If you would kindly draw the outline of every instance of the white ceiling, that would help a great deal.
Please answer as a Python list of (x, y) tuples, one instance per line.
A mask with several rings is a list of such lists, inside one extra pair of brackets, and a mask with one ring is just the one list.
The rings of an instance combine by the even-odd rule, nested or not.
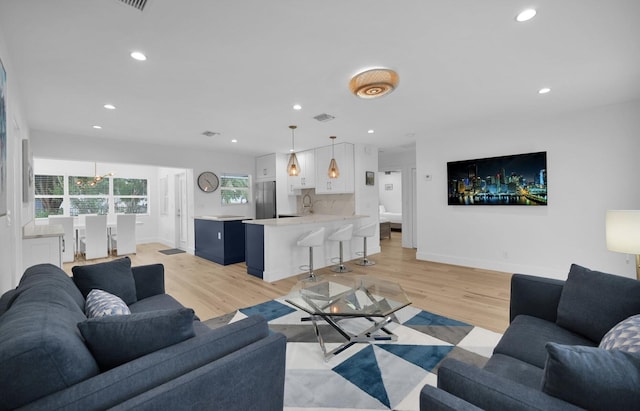
[[(640, 0), (273, 0), (149, 0), (143, 13), (116, 0), (0, 0), (0, 32), (8, 47), (11, 64), (9, 83), (17, 81), (30, 129), (97, 138), (149, 142), (257, 154), (288, 151), (291, 143), (290, 124), (297, 124), (296, 149), (303, 149), (330, 144), (329, 135), (339, 136), (337, 141), (368, 142), (390, 151), (411, 147), (415, 140), (436, 137), (438, 130), (494, 119), (510, 118), (529, 122), (573, 110), (640, 98)], [(386, 66), (399, 72), (400, 85), (393, 93), (376, 100), (360, 100), (349, 93), (349, 77), (365, 68)], [(539, 14), (529, 22), (517, 23), (513, 17), (521, 10), (532, 5)], [(135, 49), (147, 53), (147, 62), (137, 62), (128, 56)], [(336, 117), (331, 122), (321, 123), (312, 118), (324, 112)], [(213, 138), (200, 135), (205, 129), (221, 133)], [(538, 88), (552, 87), (550, 94), (537, 95)], [(103, 109), (105, 103), (115, 104), (116, 110)], [(300, 112), (292, 109), (294, 102), (304, 106)], [(94, 131), (94, 123), (104, 127)]]

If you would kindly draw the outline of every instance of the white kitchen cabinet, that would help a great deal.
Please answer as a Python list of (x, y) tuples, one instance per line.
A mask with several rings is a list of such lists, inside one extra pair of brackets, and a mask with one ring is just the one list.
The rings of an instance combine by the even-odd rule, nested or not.
[(315, 187), (315, 176), (316, 172), (315, 165), (315, 150), (307, 150), (296, 153), (300, 167), (300, 174), (297, 176), (288, 176), (288, 187), (289, 195), (294, 195), (299, 194), (296, 190), (306, 189)]
[(256, 182), (271, 181), (276, 181), (276, 154), (272, 152), (272, 154), (256, 157)]
[(23, 271), (29, 267), (37, 264), (48, 263), (55, 265), (62, 268), (62, 239), (64, 235), (64, 231), (61, 226), (36, 225), (32, 222), (23, 227), (22, 253)]
[(315, 149), (316, 174), (315, 183), (315, 190), (316, 194), (329, 194), (354, 193), (354, 148), (353, 144), (347, 143), (339, 143), (334, 146), (335, 157), (340, 173), (340, 177), (333, 179), (329, 178), (328, 174), (328, 170), (332, 155), (332, 145)]

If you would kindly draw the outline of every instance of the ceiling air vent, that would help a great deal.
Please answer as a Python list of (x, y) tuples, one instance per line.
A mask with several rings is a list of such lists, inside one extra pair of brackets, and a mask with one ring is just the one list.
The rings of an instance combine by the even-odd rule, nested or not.
[(120, 2), (124, 4), (135, 8), (141, 11), (143, 11), (147, 3), (147, 0), (119, 0)]
[(208, 137), (211, 137), (222, 134), (218, 132), (208, 131), (208, 130), (201, 133), (201, 134)]
[(329, 121), (334, 119), (335, 117), (329, 114), (323, 113), (324, 114), (320, 114), (314, 117), (313, 118), (321, 122), (324, 122)]

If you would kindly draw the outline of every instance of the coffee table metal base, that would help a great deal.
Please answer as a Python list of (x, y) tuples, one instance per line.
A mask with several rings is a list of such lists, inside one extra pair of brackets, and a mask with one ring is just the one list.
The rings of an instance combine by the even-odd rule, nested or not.
[[(385, 327), (392, 321), (391, 316), (380, 318), (375, 320), (370, 317), (348, 317), (342, 316), (336, 317), (329, 315), (310, 315), (312, 316), (302, 318), (302, 321), (311, 321), (314, 326), (316, 336), (324, 354), (324, 360), (327, 361), (331, 358), (357, 343), (366, 343), (380, 341), (397, 341), (398, 337)], [(324, 340), (320, 332), (318, 325), (318, 321), (324, 321), (330, 325), (346, 339), (346, 342), (328, 352)], [(358, 334), (354, 334), (347, 331), (337, 323), (349, 318), (365, 318), (374, 324)], [(373, 334), (381, 330), (385, 334)]]

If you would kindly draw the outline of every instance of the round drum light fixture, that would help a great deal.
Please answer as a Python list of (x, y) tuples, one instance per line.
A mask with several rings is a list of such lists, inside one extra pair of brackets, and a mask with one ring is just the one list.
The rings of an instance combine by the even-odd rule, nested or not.
[(349, 87), (353, 94), (360, 98), (369, 99), (380, 97), (392, 92), (397, 86), (399, 81), (399, 77), (397, 73), (391, 69), (379, 68), (364, 71), (356, 75), (350, 80)]

